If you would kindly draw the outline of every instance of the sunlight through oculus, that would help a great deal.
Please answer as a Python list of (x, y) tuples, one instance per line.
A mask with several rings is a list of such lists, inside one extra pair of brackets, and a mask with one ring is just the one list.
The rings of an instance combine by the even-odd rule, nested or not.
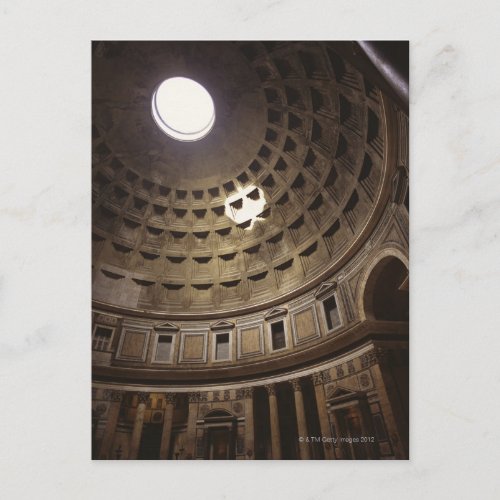
[(227, 198), (225, 202), (225, 214), (231, 219), (238, 224), (249, 222), (248, 226), (244, 228), (248, 230), (252, 228), (256, 220), (263, 218), (259, 216), (265, 211), (266, 201), (263, 191), (255, 186), (251, 185), (241, 190)]
[(152, 99), (152, 114), (157, 125), (167, 135), (179, 141), (196, 141), (205, 137), (212, 129), (215, 122), (215, 110), (213, 101), (207, 90), (197, 82), (188, 78), (180, 77), (175, 77), (163, 81), (154, 92)]

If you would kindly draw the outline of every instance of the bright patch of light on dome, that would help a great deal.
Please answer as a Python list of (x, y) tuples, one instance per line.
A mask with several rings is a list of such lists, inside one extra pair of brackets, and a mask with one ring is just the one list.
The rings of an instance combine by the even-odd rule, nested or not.
[(249, 225), (244, 228), (250, 230), (258, 219), (263, 220), (262, 217), (257, 217), (265, 210), (266, 202), (263, 191), (258, 187), (251, 185), (241, 190), (227, 198), (225, 202), (225, 214), (231, 219), (238, 224), (249, 222)]
[(213, 101), (207, 90), (197, 82), (188, 78), (180, 77), (175, 77), (163, 81), (154, 92), (152, 99), (152, 115), (157, 125), (164, 133), (173, 138), (182, 141), (196, 141), (202, 139), (211, 131), (215, 121), (215, 109)]

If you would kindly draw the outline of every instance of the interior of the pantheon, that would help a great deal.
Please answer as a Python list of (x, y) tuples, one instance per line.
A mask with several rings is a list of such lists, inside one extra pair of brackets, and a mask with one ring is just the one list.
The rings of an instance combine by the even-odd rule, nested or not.
[(92, 46), (92, 458), (113, 460), (154, 459), (191, 460), (208, 459), (409, 459), (408, 102), (408, 45), (400, 42), (95, 42)]

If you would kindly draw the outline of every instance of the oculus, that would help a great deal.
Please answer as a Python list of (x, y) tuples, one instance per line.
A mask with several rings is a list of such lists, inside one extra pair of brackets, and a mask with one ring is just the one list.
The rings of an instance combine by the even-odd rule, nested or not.
[(158, 127), (168, 136), (179, 141), (196, 141), (205, 137), (212, 129), (215, 122), (215, 108), (212, 98), (206, 89), (199, 83), (191, 79), (183, 77), (174, 77), (163, 81), (155, 90), (152, 97), (152, 115)]

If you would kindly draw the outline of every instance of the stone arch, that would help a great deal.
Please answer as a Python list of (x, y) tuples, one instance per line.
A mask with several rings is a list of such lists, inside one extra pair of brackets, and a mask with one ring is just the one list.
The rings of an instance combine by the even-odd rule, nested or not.
[(396, 248), (386, 248), (377, 254), (366, 269), (362, 278), (358, 300), (358, 309), (362, 320), (408, 321), (408, 261), (408, 257)]
[(236, 418), (232, 413), (227, 410), (223, 408), (217, 408), (211, 410), (205, 414), (204, 419), (213, 419), (211, 418), (218, 419), (231, 419)]

